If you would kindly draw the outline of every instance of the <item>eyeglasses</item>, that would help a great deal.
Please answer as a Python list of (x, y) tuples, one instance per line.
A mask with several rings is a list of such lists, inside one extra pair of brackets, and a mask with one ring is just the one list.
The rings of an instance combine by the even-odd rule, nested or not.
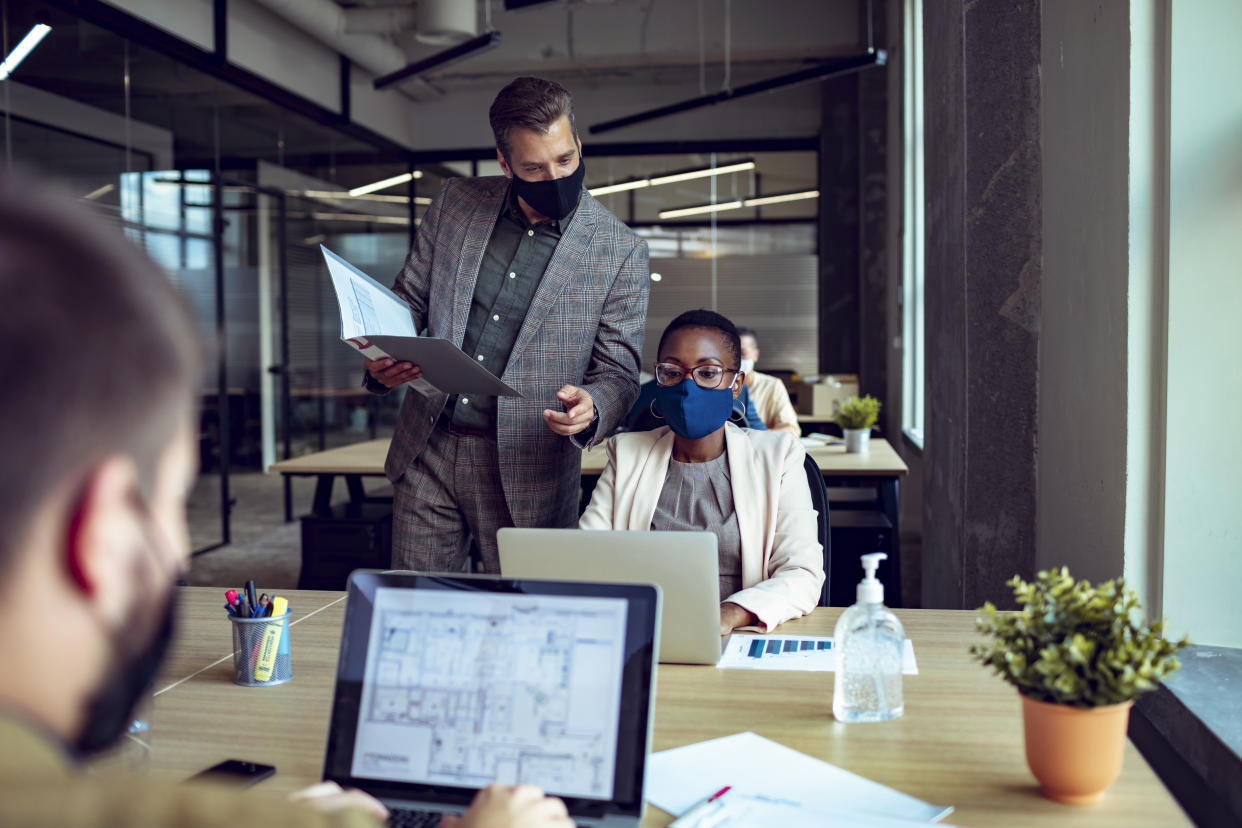
[[(717, 365), (706, 364), (697, 366), (689, 372), (698, 386), (705, 389), (715, 389), (721, 387), (726, 374), (731, 374), (735, 380), (739, 369), (727, 369)], [(657, 383), (662, 386), (675, 386), (684, 381), (687, 371), (677, 364), (664, 362), (655, 364), (655, 375)], [(731, 378), (729, 385), (733, 382)]]

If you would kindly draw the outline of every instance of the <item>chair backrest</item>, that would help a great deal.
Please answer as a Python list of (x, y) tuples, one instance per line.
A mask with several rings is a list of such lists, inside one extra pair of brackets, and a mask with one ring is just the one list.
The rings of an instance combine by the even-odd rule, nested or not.
[(825, 577), (818, 606), (829, 606), (831, 567), (831, 537), (828, 495), (822, 472), (814, 458), (808, 453), (804, 459), (804, 467), (807, 475), (811, 496), (812, 504), (818, 514), (818, 538), (822, 548)]

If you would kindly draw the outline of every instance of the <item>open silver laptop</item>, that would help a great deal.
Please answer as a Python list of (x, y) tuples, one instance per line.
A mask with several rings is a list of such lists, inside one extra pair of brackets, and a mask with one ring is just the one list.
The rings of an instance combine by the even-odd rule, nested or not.
[(613, 828), (638, 826), (642, 811), (645, 763), (650, 744), (653, 683), (660, 603), (659, 587), (505, 579), (489, 576), (455, 576), (357, 571), (351, 575), (324, 766), (324, 779), (371, 793), (392, 810), (391, 825), (438, 825), (440, 813), (464, 811), (477, 790), (493, 782), (534, 784), (563, 799), (576, 825)]
[(659, 585), (664, 597), (658, 660), (665, 663), (716, 664), (721, 654), (718, 542), (715, 533), (675, 531), (602, 531), (594, 530), (501, 528), (497, 536), (502, 577), (522, 578), (555, 578), (564, 580)]

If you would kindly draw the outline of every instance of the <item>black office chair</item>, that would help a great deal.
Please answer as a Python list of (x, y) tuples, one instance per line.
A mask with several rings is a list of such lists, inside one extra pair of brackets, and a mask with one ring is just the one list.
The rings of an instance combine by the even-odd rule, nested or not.
[(813, 457), (808, 453), (804, 459), (804, 467), (807, 475), (811, 496), (812, 504), (819, 516), (818, 525), (818, 538), (822, 547), (823, 565), (825, 576), (820, 597), (819, 606), (830, 606), (830, 580), (831, 548), (830, 513), (827, 490), (821, 470)]

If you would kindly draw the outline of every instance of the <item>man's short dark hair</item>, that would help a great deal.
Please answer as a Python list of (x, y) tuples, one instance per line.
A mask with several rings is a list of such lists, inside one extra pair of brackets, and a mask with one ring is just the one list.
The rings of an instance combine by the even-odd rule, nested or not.
[(534, 77), (524, 76), (513, 80), (498, 93), (489, 110), (489, 116), (497, 147), (505, 158), (509, 160), (512, 146), (509, 139), (510, 131), (514, 128), (522, 128), (546, 134), (555, 122), (563, 116), (567, 117), (572, 131), (576, 137), (572, 107), (572, 97), (566, 89), (556, 82)]
[(662, 334), (658, 344), (657, 353), (661, 352), (668, 337), (675, 331), (686, 328), (706, 328), (718, 331), (726, 343), (735, 364), (729, 367), (737, 367), (741, 359), (741, 349), (739, 331), (729, 319), (718, 313), (705, 309), (697, 309), (684, 312), (671, 321)]
[(737, 326), (737, 330), (739, 338), (748, 336), (755, 340), (756, 344), (758, 342), (758, 338), (754, 329), (747, 326)]
[(176, 430), (190, 413), (201, 355), (188, 308), (165, 274), (126, 238), (67, 197), (47, 195), (45, 186), (30, 180), (0, 180), (0, 305), (5, 317), (0, 329), (0, 381), (5, 409), (0, 421), (0, 578), (14, 560), (31, 518), (54, 491), (66, 485), (80, 486), (99, 463), (112, 454), (130, 455), (138, 465), (141, 486), (149, 492), (155, 469)]

